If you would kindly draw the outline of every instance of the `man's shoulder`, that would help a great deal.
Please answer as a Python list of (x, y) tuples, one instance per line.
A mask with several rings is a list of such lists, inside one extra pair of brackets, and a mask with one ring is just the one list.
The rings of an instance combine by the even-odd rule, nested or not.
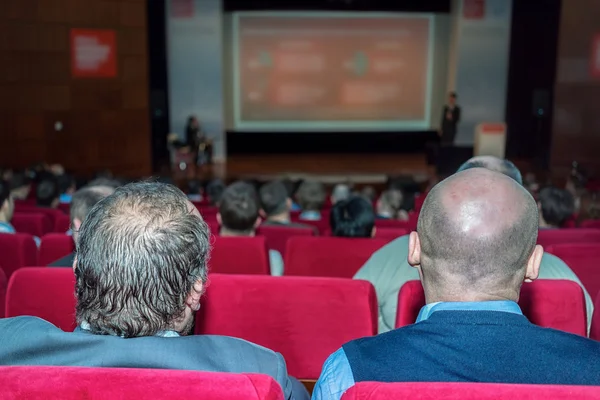
[(385, 265), (390, 263), (394, 265), (394, 269), (401, 262), (407, 263), (408, 249), (409, 235), (404, 235), (394, 240), (373, 253), (369, 259), (358, 272), (355, 276), (355, 279), (363, 279), (362, 275), (369, 272), (367, 271), (371, 268), (376, 269), (376, 275), (381, 275), (381, 270)]

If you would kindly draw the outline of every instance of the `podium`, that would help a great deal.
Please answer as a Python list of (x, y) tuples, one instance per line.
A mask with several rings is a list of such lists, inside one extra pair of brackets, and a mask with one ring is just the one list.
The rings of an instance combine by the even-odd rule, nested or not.
[(506, 138), (506, 123), (480, 123), (475, 130), (475, 136), (473, 152), (474, 156), (481, 156), (485, 155), (494, 156), (502, 159), (505, 158)]

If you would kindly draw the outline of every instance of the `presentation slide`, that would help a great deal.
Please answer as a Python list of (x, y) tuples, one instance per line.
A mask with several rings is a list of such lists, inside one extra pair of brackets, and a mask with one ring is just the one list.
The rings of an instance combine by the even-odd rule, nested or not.
[(236, 130), (289, 131), (414, 130), (430, 128), (430, 104), (433, 56), (433, 14), (386, 14), (241, 12), (234, 14), (233, 26), (234, 122)]

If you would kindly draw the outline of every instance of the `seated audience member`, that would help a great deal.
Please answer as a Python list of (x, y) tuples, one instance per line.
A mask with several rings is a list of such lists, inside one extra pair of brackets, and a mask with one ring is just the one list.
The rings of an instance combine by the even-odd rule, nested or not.
[(375, 202), (377, 194), (376, 190), (373, 186), (367, 185), (368, 186), (363, 187), (360, 193), (362, 196), (372, 203)]
[(292, 202), (291, 211), (301, 211), (300, 207), (294, 200), (296, 197), (297, 188), (299, 187), (299, 183), (298, 182), (294, 183), (291, 179), (287, 178), (282, 181), (282, 182), (286, 188), (288, 198), (292, 199)]
[[(353, 278), (366, 280), (372, 283), (376, 290), (379, 307), (379, 334), (394, 329), (395, 323), (399, 290), (404, 283), (410, 280), (418, 280), (419, 276), (416, 270), (407, 263), (409, 235), (400, 237), (374, 253)], [(589, 324), (593, 311), (593, 301), (577, 276), (563, 261), (551, 254), (545, 253), (543, 255), (540, 273), (540, 279), (565, 279), (577, 282), (583, 289), (586, 299), (586, 308)], [(477, 156), (464, 163), (458, 170), (462, 171), (472, 168), (484, 168), (507, 175), (521, 185), (522, 179), (520, 172), (512, 162), (489, 156)]]
[(361, 196), (354, 196), (349, 199), (337, 202), (331, 209), (330, 222), (332, 236), (338, 237), (359, 238), (369, 238), (374, 236), (375, 232), (375, 214), (371, 203)]
[[(74, 194), (71, 203), (70, 210), (71, 228), (74, 242), (78, 241), (78, 234), (83, 221), (94, 205), (114, 192), (114, 188), (107, 186), (90, 186), (81, 189)], [(58, 267), (72, 267), (74, 262), (75, 254), (72, 253), (50, 264), (49, 266)]]
[(40, 365), (180, 369), (240, 373), (256, 373), (270, 375), (281, 385), (287, 398), (305, 399), (308, 395), (301, 385), (287, 376), (285, 363), (281, 355), (262, 347), (240, 339), (213, 335), (191, 335), (195, 314), (200, 309), (200, 300), (207, 284), (207, 263), (210, 246), (210, 231), (198, 212), (179, 189), (160, 182), (130, 184), (122, 187), (93, 207), (82, 225), (77, 243), (77, 255), (75, 265), (76, 318), (78, 327), (74, 332), (64, 332), (49, 323), (38, 318), (25, 316), (0, 320), (0, 365)]
[(210, 206), (218, 206), (222, 196), (225, 189), (225, 185), (222, 180), (218, 179), (214, 179), (208, 183), (206, 187), (206, 193)]
[(330, 197), (331, 204), (334, 205), (338, 202), (341, 201), (346, 200), (350, 197), (351, 193), (350, 188), (348, 185), (344, 184), (338, 184), (333, 187), (332, 193)]
[(298, 189), (297, 194), (297, 199), (302, 211), (300, 215), (301, 220), (317, 221), (321, 219), (321, 211), (324, 205), (326, 198), (326, 194), (325, 189), (322, 183), (317, 181), (307, 180), (302, 183)]
[(600, 219), (600, 203), (598, 199), (598, 192), (586, 192), (581, 198), (580, 210), (577, 219), (577, 225), (580, 226), (583, 221), (592, 220), (596, 220)]
[(538, 229), (538, 212), (535, 201), (523, 187), (504, 175), (480, 167), (457, 173), (439, 184), (428, 195), (418, 220), (418, 231), (410, 234), (408, 249), (408, 261), (418, 272), (423, 285), (426, 301), (415, 324), (373, 337), (355, 340), (346, 344), (326, 361), (313, 395), (314, 399), (339, 399), (343, 392), (356, 382), (369, 381), (398, 382), (478, 382), (577, 385), (600, 385), (600, 343), (583, 337), (533, 325), (523, 315), (517, 302), (524, 279), (536, 280), (544, 250), (536, 244)]
[(12, 234), (16, 233), (15, 228), (10, 223), (12, 219), (14, 212), (14, 201), (10, 192), (8, 183), (0, 179), (0, 233), (5, 233)]
[(554, 229), (562, 227), (568, 219), (573, 216), (575, 208), (573, 195), (567, 190), (554, 187), (546, 187), (540, 191), (538, 199), (538, 205), (540, 216), (540, 220), (539, 225), (540, 229)]
[(57, 208), (59, 204), (60, 200), (59, 201), (60, 196), (59, 187), (56, 178), (48, 176), (46, 176), (37, 184), (36, 191), (36, 204), (38, 207), (51, 208)]
[(65, 203), (67, 204), (71, 202), (72, 196), (76, 190), (76, 186), (74, 178), (68, 174), (64, 173), (57, 176), (57, 180), (59, 188), (60, 196), (60, 203)]
[(10, 189), (13, 199), (18, 200), (26, 200), (29, 196), (31, 188), (30, 179), (24, 171), (20, 171), (16, 172), (13, 172), (12, 177), (10, 181)]
[[(253, 186), (245, 182), (238, 181), (228, 186), (224, 192), (219, 203), (219, 212), (217, 215), (217, 219), (221, 227), (220, 236), (226, 237), (237, 236), (255, 236), (256, 228), (261, 224), (260, 211), (260, 207), (257, 194)], [(275, 276), (279, 276), (283, 275), (284, 262), (280, 253), (275, 250), (269, 250), (269, 255), (271, 274)]]
[(292, 202), (288, 195), (287, 191), (284, 185), (281, 181), (274, 181), (265, 184), (260, 188), (259, 193), (262, 209), (266, 216), (266, 220), (261, 224), (268, 226), (284, 226), (294, 228), (306, 228), (315, 229), (312, 226), (291, 222), (290, 214)]
[(408, 213), (401, 208), (403, 203), (403, 194), (401, 190), (393, 189), (389, 189), (384, 191), (377, 202), (377, 218), (382, 219), (396, 219), (405, 221), (409, 219)]
[(188, 193), (187, 195), (189, 200), (195, 202), (201, 202), (203, 198), (202, 193), (202, 182), (197, 179), (193, 179), (188, 182)]

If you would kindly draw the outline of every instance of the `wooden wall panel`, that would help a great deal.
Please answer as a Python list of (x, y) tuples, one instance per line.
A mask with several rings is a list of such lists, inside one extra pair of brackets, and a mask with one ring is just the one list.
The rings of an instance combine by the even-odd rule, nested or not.
[[(82, 175), (88, 175), (100, 169), (109, 168), (117, 174), (141, 176), (150, 174), (150, 130), (148, 102), (148, 67), (146, 21), (146, 1), (139, 0), (3, 0), (0, 15), (0, 166), (24, 167), (33, 163), (42, 161), (63, 163), (67, 169)], [(69, 35), (72, 28), (111, 29), (116, 30), (118, 76), (112, 79), (75, 79), (71, 76)], [(57, 132), (54, 127), (56, 121), (62, 122), (64, 128)]]
[(553, 171), (561, 174), (567, 171), (572, 161), (577, 161), (596, 176), (600, 173), (600, 116), (599, 108), (600, 100), (600, 80), (591, 76), (590, 67), (593, 37), (600, 33), (600, 0), (579, 0), (575, 2), (563, 2), (559, 40), (557, 78), (555, 89), (553, 130), (552, 138), (551, 159)]

